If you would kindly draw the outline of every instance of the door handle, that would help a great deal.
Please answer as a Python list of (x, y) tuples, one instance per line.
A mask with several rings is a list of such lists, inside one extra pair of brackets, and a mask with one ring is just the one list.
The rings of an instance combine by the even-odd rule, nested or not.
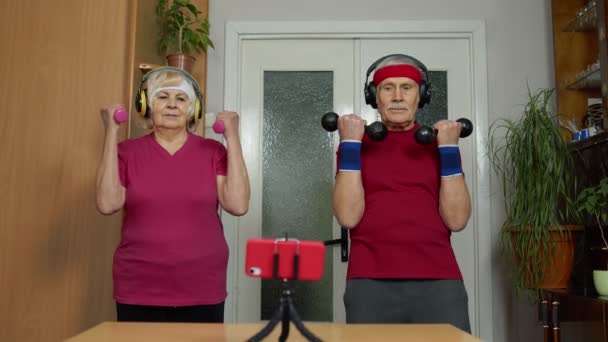
[(324, 245), (327, 246), (340, 245), (341, 257), (341, 261), (343, 262), (347, 262), (348, 260), (349, 253), (348, 248), (348, 231), (347, 229), (342, 227), (340, 231), (340, 238), (338, 239), (328, 240), (324, 241)]

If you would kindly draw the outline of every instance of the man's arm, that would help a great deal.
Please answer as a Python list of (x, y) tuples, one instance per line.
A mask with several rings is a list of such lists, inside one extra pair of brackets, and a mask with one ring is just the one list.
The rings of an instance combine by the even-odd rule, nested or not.
[(456, 232), (464, 229), (471, 215), (471, 200), (462, 170), (458, 142), (461, 129), (461, 124), (454, 121), (446, 120), (442, 120), (433, 125), (437, 130), (437, 140), (439, 147), (441, 181), (439, 193), (439, 211), (442, 218), (447, 227), (452, 231)]
[(346, 228), (352, 228), (356, 226), (362, 218), (365, 207), (364, 194), (360, 172), (345, 172), (339, 171), (336, 177), (333, 195), (333, 207), (335, 216), (340, 225)]
[(340, 151), (338, 163), (338, 172), (335, 181), (333, 196), (333, 204), (334, 214), (338, 222), (345, 228), (352, 228), (356, 226), (362, 218), (365, 208), (364, 195), (364, 191), (361, 178), (360, 159), (361, 140), (364, 133), (366, 122), (358, 116), (354, 114), (341, 116), (338, 120), (338, 128), (340, 135)]
[(464, 177), (462, 174), (461, 175), (450, 177), (442, 177), (441, 180), (439, 196), (439, 211), (442, 218), (447, 227), (452, 231), (456, 232), (464, 229), (469, 219), (471, 212), (471, 201)]

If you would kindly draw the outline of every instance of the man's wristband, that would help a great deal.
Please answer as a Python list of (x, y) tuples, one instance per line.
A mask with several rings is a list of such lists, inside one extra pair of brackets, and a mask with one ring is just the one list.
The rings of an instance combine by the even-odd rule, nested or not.
[(340, 149), (339, 156), (338, 167), (339, 171), (350, 172), (360, 172), (361, 168), (361, 141), (353, 140), (343, 140), (340, 144), (339, 151)]
[(439, 148), (440, 170), (441, 177), (450, 177), (457, 176), (462, 174), (462, 170), (460, 153), (458, 145), (440, 145)]

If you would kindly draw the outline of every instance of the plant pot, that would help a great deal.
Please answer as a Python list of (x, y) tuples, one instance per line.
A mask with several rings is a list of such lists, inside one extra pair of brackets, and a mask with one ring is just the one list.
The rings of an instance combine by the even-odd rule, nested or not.
[(608, 296), (608, 271), (606, 270), (595, 270), (593, 271), (593, 275), (594, 285), (596, 290), (600, 296)]
[[(547, 251), (543, 245), (537, 246), (538, 255), (542, 255), (542, 258), (547, 258), (543, 269), (538, 267), (536, 275), (530, 271), (520, 276), (524, 286), (528, 288), (559, 289), (568, 287), (573, 268), (574, 260), (574, 251), (578, 233), (584, 230), (582, 226), (569, 225), (550, 228), (548, 232), (548, 246), (554, 246)], [(534, 258), (531, 254), (529, 250), (520, 251), (516, 242), (520, 239), (519, 234), (525, 234), (530, 231), (531, 227), (511, 227), (506, 230), (510, 233), (513, 253), (519, 270), (535, 270), (531, 263), (535, 262), (538, 263), (538, 258)], [(540, 278), (540, 283), (534, 280)], [(545, 255), (545, 253), (550, 253), (550, 255)]]
[(197, 59), (193, 56), (180, 54), (173, 54), (167, 56), (167, 64), (170, 66), (176, 67), (184, 70), (191, 74), (192, 74), (193, 67)]

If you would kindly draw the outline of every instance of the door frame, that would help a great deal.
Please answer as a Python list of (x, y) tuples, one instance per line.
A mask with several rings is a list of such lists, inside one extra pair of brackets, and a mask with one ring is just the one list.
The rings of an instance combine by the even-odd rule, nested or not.
[[(341, 38), (409, 38), (428, 39), (441, 38), (466, 39), (469, 43), (472, 61), (470, 66), (473, 98), (471, 118), (475, 124), (474, 143), (476, 174), (471, 176), (476, 180), (471, 191), (476, 214), (471, 218), (479, 228), (474, 242), (475, 248), (476, 275), (475, 279), (478, 296), (469, 300), (475, 300), (476, 314), (477, 329), (473, 333), (485, 340), (493, 340), (493, 312), (492, 261), (493, 247), (491, 225), (490, 167), (486, 157), (486, 135), (489, 119), (488, 110), (485, 20), (408, 20), (403, 21), (241, 21), (227, 22), (225, 27), (224, 108), (229, 109), (240, 108), (241, 45), (244, 40), (289, 39), (299, 38), (314, 39)], [(239, 228), (239, 218), (222, 214), (226, 235), (236, 240)], [(228, 312), (232, 312), (226, 321), (236, 321), (237, 302), (229, 298), (226, 303)], [(235, 269), (228, 273), (228, 284), (234, 284), (234, 288), (229, 288), (229, 293), (236, 294), (236, 281), (239, 270)], [(230, 245), (234, 258), (238, 258), (238, 248)], [(355, 74), (356, 79), (364, 76)]]

